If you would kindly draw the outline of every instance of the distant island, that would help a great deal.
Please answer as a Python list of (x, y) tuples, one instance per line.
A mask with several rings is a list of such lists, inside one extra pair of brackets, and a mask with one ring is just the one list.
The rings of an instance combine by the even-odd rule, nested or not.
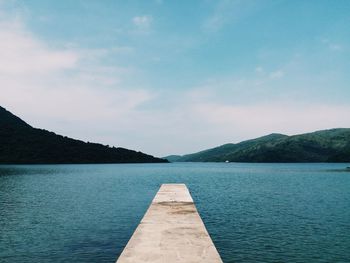
[(164, 158), (172, 162), (261, 162), (281, 163), (302, 162), (350, 162), (350, 129), (346, 128), (333, 129), (318, 131), (311, 133), (289, 136), (281, 134), (272, 134), (258, 138), (241, 142), (236, 144), (231, 143), (210, 149), (191, 154), (181, 156), (177, 155), (171, 155)]
[(55, 134), (46, 130), (34, 128), (19, 118), (0, 106), (0, 164), (61, 164), (106, 163), (163, 163), (168, 161), (164, 159), (158, 158), (139, 152), (122, 148), (111, 147), (100, 144), (81, 141)]

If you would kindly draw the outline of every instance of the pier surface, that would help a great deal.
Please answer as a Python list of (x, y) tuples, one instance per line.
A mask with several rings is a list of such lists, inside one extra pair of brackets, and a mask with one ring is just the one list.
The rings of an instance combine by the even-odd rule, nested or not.
[(125, 248), (116, 263), (144, 263), (148, 262), (157, 263), (171, 263), (175, 262), (192, 263), (223, 263), (200, 217), (195, 206), (191, 196), (185, 184), (163, 184), (156, 195), (142, 220)]

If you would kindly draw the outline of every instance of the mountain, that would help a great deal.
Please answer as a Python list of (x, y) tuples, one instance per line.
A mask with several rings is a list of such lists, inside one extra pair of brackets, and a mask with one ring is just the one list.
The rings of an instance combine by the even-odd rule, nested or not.
[(59, 164), (82, 163), (154, 163), (169, 162), (166, 160), (153, 157), (153, 156), (127, 149), (111, 147), (95, 143), (88, 143), (59, 135), (45, 130), (34, 128), (22, 120), (5, 109), (0, 106), (0, 164)]
[(176, 162), (181, 158), (183, 157), (180, 155), (170, 155), (162, 158), (165, 159), (169, 161), (170, 162)]
[(221, 146), (195, 153), (167, 159), (170, 161), (185, 162), (223, 162), (227, 161), (232, 162), (350, 162), (350, 129), (342, 128), (334, 129), (318, 131), (312, 133), (290, 136), (279, 134), (272, 134), (255, 139), (245, 141), (235, 144), (225, 144)]

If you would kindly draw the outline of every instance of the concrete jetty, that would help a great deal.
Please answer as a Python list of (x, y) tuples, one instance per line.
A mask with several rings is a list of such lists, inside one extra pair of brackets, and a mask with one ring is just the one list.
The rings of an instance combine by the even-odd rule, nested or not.
[(173, 263), (177, 262), (188, 263), (223, 263), (200, 217), (195, 206), (191, 196), (185, 184), (163, 184), (154, 198), (149, 208), (116, 263)]

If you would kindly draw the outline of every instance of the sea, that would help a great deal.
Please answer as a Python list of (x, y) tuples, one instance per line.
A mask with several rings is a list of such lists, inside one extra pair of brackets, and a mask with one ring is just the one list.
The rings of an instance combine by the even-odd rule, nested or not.
[(269, 164), (235, 163), (171, 163), (167, 164), (109, 164), (87, 165), (0, 165), (0, 263), (55, 262), (110, 263), (115, 262), (130, 238), (162, 183), (185, 183), (189, 189), (207, 229), (224, 262), (350, 262), (350, 172), (345, 169), (350, 164)]

